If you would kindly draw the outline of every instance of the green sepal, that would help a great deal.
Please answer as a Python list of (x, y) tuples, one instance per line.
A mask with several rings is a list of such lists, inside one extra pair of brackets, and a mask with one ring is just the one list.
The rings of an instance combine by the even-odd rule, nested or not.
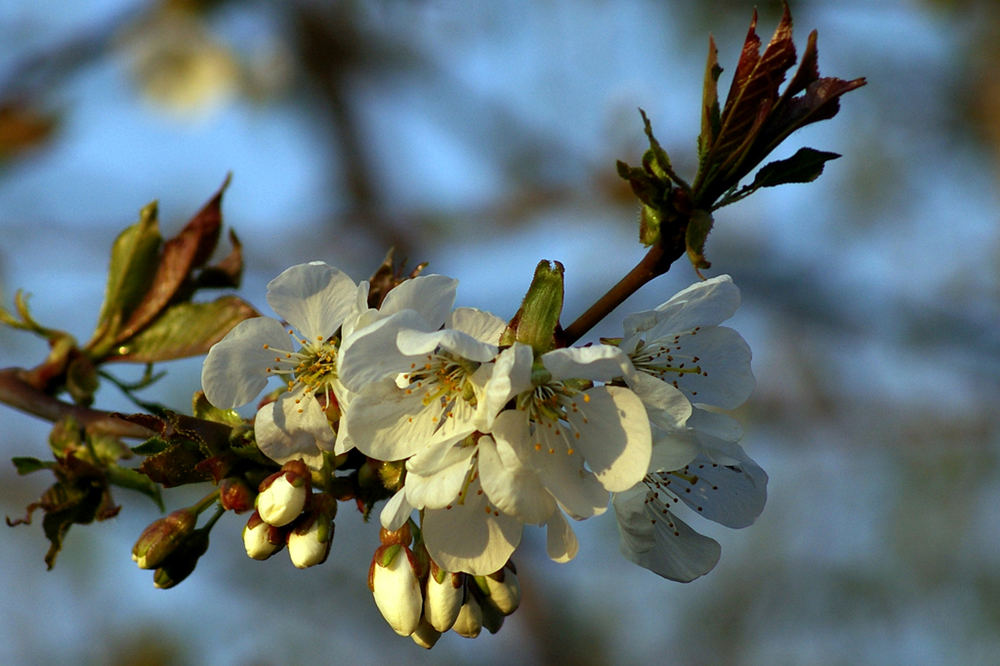
[(563, 281), (564, 267), (559, 261), (551, 262), (543, 260), (537, 265), (532, 282), (517, 314), (509, 326), (515, 327), (514, 340), (529, 345), (534, 349), (535, 355), (540, 355), (554, 348), (554, 335), (559, 323), (563, 301)]

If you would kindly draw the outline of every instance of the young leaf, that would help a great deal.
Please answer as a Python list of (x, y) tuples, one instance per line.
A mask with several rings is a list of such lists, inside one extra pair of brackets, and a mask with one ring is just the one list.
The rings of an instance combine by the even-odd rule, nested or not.
[(698, 138), (698, 149), (699, 163), (703, 161), (710, 148), (714, 143), (720, 127), (720, 112), (717, 87), (719, 77), (723, 70), (718, 64), (718, 51), (713, 38), (709, 38), (709, 52), (706, 67), (703, 88), (701, 132)]
[(836, 153), (821, 151), (805, 147), (796, 152), (793, 156), (787, 159), (774, 161), (763, 166), (756, 174), (750, 188), (770, 187), (788, 183), (804, 183), (813, 181), (821, 175), (827, 161), (841, 157)]
[(692, 214), (686, 230), (686, 251), (691, 262), (696, 269), (708, 269), (711, 265), (704, 256), (704, 245), (713, 225), (712, 215), (706, 211), (697, 209)]
[(86, 346), (94, 358), (103, 356), (113, 345), (123, 323), (147, 292), (157, 265), (157, 258), (162, 239), (158, 227), (156, 202), (152, 202), (140, 211), (140, 221), (126, 229), (114, 240), (104, 301), (99, 315), (97, 328), (91, 340)]
[(233, 296), (226, 296), (207, 303), (182, 302), (171, 306), (157, 318), (155, 322), (119, 347), (116, 354), (107, 360), (139, 362), (155, 362), (204, 354), (234, 326), (242, 320), (258, 315), (256, 310), (240, 298)]
[(126, 341), (156, 318), (177, 295), (182, 286), (189, 280), (192, 272), (203, 265), (211, 255), (218, 241), (221, 225), (221, 198), (230, 181), (228, 177), (213, 197), (187, 224), (178, 235), (165, 242), (156, 267), (156, 272), (148, 291), (114, 339), (118, 343)]

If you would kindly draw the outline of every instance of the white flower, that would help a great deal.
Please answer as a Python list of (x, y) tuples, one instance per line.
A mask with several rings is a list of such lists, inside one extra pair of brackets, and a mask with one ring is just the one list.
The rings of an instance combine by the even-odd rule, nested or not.
[(718, 542), (699, 534), (674, 514), (681, 502), (699, 515), (735, 529), (751, 524), (762, 511), (766, 498), (767, 475), (736, 443), (743, 436), (738, 423), (729, 417), (689, 405), (687, 416), (677, 423), (684, 410), (670, 397), (672, 390), (695, 403), (733, 409), (743, 403), (754, 388), (749, 348), (737, 332), (717, 325), (732, 316), (740, 302), (739, 291), (727, 275), (691, 285), (654, 310), (627, 316), (621, 349), (628, 353), (634, 369), (624, 379), (645, 402), (653, 424), (653, 449), (648, 472), (637, 486), (614, 497), (614, 505), (621, 537), (621, 550), (628, 559), (669, 579), (687, 582), (712, 570), (722, 553)]
[(701, 451), (695, 459), (680, 469), (672, 471), (651, 471), (635, 488), (615, 496), (614, 503), (621, 539), (621, 550), (628, 559), (668, 579), (687, 582), (709, 572), (719, 560), (721, 549), (717, 542), (696, 532), (675, 514), (680, 503), (706, 518), (731, 528), (739, 528), (751, 525), (763, 509), (766, 499), (767, 474), (738, 445), (692, 431)]
[(513, 397), (516, 407), (501, 412), (493, 422), (491, 432), (499, 450), (510, 451), (521, 464), (536, 474), (542, 487), (574, 518), (581, 519), (604, 513), (610, 493), (628, 489), (640, 480), (647, 470), (651, 453), (651, 431), (644, 404), (629, 388), (614, 386), (594, 386), (594, 381), (608, 381), (625, 373), (629, 361), (619, 348), (607, 345), (553, 350), (544, 354), (534, 363), (532, 350), (524, 345), (517, 344), (500, 354), (485, 399), (504, 404)]
[[(437, 327), (437, 322), (426, 322), (414, 314), (389, 317), (357, 333), (349, 346), (345, 344), (342, 380), (347, 387), (357, 392), (345, 416), (352, 443), (367, 456), (382, 460), (400, 460), (431, 449), (430, 455), (444, 454), (453, 445), (477, 430), (477, 413), (482, 411), (484, 404), (479, 398), (492, 369), (490, 364), (497, 352), (497, 342), (506, 322), (488, 313), (464, 307), (451, 314), (444, 330), (423, 330)], [(411, 505), (424, 508), (411, 497)], [(383, 341), (382, 345), (370, 344), (375, 340)]]
[(207, 399), (218, 407), (233, 408), (250, 402), (264, 389), (270, 377), (277, 376), (287, 382), (288, 391), (258, 411), (255, 421), (255, 434), (258, 448), (278, 463), (301, 458), (312, 468), (322, 465), (322, 452), (332, 450), (336, 437), (324, 411), (333, 396), (342, 390), (337, 380), (338, 330), (350, 316), (356, 316), (359, 288), (346, 274), (319, 261), (288, 268), (268, 284), (267, 299), (273, 310), (289, 324), (289, 328), (273, 318), (259, 317), (242, 321), (209, 350), (202, 371), (202, 383)]

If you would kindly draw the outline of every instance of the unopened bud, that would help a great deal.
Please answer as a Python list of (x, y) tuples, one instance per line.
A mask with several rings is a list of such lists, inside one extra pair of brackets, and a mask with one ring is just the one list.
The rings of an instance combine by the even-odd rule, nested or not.
[(280, 471), (268, 477), (261, 482), (256, 502), (256, 507), (262, 519), (269, 524), (280, 527), (289, 524), (302, 513), (310, 492), (311, 473), (306, 465), (299, 459), (285, 464)]
[(422, 619), (416, 630), (410, 636), (415, 644), (426, 649), (431, 649), (436, 643), (442, 634), (431, 626), (426, 619)]
[(452, 628), (458, 616), (462, 606), (465, 594), (464, 583), (464, 574), (447, 572), (433, 565), (431, 573), (428, 577), (426, 585), (426, 593), (424, 607), (424, 616), (433, 628), (440, 632), (446, 631)]
[(175, 511), (170, 514), (151, 523), (142, 533), (132, 549), (132, 558), (141, 569), (156, 569), (164, 559), (177, 548), (181, 541), (195, 529), (197, 520), (197, 512), (191, 508), (186, 508)]
[(179, 545), (161, 564), (154, 573), (154, 584), (157, 588), (166, 589), (174, 586), (182, 581), (193, 572), (200, 557), (207, 551), (209, 544), (209, 531), (211, 524), (201, 529), (196, 530), (187, 536)]
[(337, 504), (333, 497), (325, 494), (313, 495), (309, 510), (294, 523), (294, 527), (287, 537), (288, 552), (292, 563), (298, 568), (305, 568), (323, 563), (327, 559), (333, 539), (335, 526), (333, 520), (336, 514)]
[(518, 609), (521, 597), (521, 592), (518, 579), (512, 568), (505, 568), (495, 573), (487, 576), (476, 577), (477, 584), (492, 604), (504, 615), (509, 615)]
[(478, 636), (483, 626), (483, 615), (482, 610), (474, 595), (468, 594), (464, 603), (452, 628), (455, 632), (464, 637), (469, 638), (474, 638)]
[(405, 546), (395, 545), (381, 546), (375, 551), (371, 567), (369, 580), (376, 605), (387, 622), (398, 635), (409, 636), (417, 629), (421, 621), (423, 600), (419, 581), (415, 573), (409, 550)]
[(284, 547), (286, 540), (285, 530), (263, 521), (258, 511), (254, 511), (243, 530), (242, 537), (247, 554), (251, 559), (262, 560), (267, 559)]
[(220, 494), (219, 501), (221, 505), (225, 510), (229, 510), (240, 513), (253, 509), (256, 494), (246, 481), (239, 477), (228, 477), (223, 479), (219, 483)]

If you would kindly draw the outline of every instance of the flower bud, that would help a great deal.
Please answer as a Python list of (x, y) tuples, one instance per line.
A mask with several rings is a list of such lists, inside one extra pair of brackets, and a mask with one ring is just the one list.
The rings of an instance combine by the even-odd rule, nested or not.
[(254, 505), (255, 495), (254, 491), (245, 480), (240, 477), (228, 477), (223, 479), (219, 483), (220, 494), (219, 501), (221, 505), (225, 510), (229, 510), (240, 513), (253, 509)]
[(258, 511), (254, 511), (243, 530), (242, 537), (247, 554), (250, 558), (258, 560), (265, 560), (283, 548), (286, 541), (285, 530), (263, 521)]
[(483, 626), (483, 615), (482, 610), (474, 595), (468, 594), (464, 603), (452, 628), (455, 632), (464, 637), (469, 638), (474, 638), (478, 636)]
[(193, 508), (186, 508), (175, 511), (170, 514), (151, 523), (142, 533), (132, 549), (132, 558), (141, 569), (156, 569), (164, 559), (177, 548), (181, 541), (195, 529), (198, 514)]
[(174, 586), (182, 581), (195, 570), (198, 559), (207, 551), (209, 544), (209, 531), (212, 525), (210, 524), (189, 534), (178, 546), (161, 564), (154, 573), (154, 586), (160, 589), (166, 589)]
[(280, 471), (268, 477), (261, 482), (256, 502), (256, 507), (262, 519), (269, 524), (280, 527), (289, 524), (302, 513), (310, 492), (311, 473), (300, 459), (285, 464)]
[(504, 615), (511, 615), (519, 606), (521, 595), (518, 578), (512, 568), (506, 567), (495, 573), (487, 576), (476, 577), (476, 582), (492, 604)]
[(416, 630), (411, 634), (411, 638), (417, 645), (426, 649), (430, 649), (436, 644), (442, 633), (433, 628), (426, 619), (422, 619)]
[(294, 527), (287, 537), (288, 552), (292, 563), (298, 568), (305, 568), (323, 563), (327, 558), (331, 547), (335, 526), (333, 520), (336, 514), (337, 505), (333, 497), (325, 494), (313, 495), (309, 510), (294, 523)]
[(397, 634), (408, 637), (418, 628), (422, 615), (423, 599), (409, 549), (398, 544), (394, 544), (377, 548), (371, 566), (369, 581), (376, 605), (388, 623)]
[(447, 572), (438, 568), (435, 563), (427, 580), (424, 608), (424, 616), (433, 628), (440, 632), (448, 631), (454, 625), (462, 606), (465, 594), (463, 574)]

